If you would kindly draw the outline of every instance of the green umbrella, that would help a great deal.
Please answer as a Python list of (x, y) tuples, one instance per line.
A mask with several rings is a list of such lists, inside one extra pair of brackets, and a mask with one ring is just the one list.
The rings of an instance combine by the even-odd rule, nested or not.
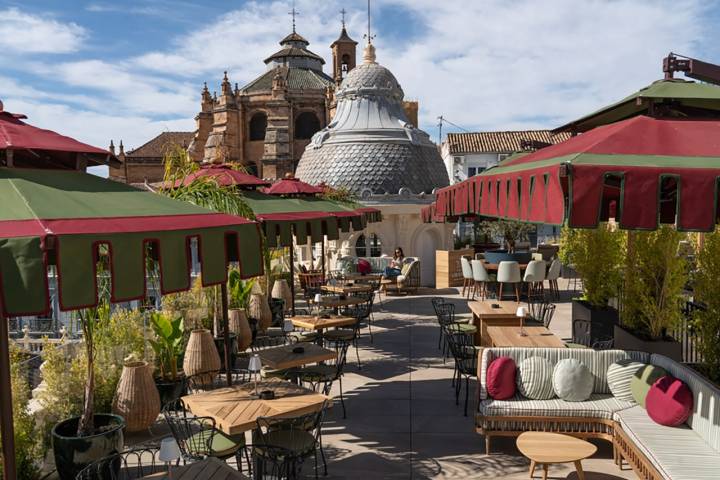
[[(148, 244), (159, 262), (161, 294), (180, 291), (191, 288), (191, 242), (196, 239), (204, 286), (226, 284), (228, 262), (239, 262), (243, 277), (257, 276), (263, 272), (259, 224), (243, 218), (214, 212), (189, 204), (138, 190), (130, 186), (76, 171), (0, 168), (0, 321), (8, 317), (49, 313), (50, 305), (47, 277), (49, 265), (57, 265), (57, 283), (61, 311), (97, 306), (96, 264), (99, 247), (106, 246), (109, 258), (113, 303), (144, 298), (146, 293), (145, 259)], [(0, 390), (4, 390), (0, 406), (6, 474), (14, 469), (12, 449), (12, 414), (11, 410), (7, 327), (0, 330)]]

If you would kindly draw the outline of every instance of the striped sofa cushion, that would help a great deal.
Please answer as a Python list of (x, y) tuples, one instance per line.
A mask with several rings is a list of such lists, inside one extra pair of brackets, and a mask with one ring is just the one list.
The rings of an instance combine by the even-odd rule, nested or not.
[(509, 356), (519, 365), (522, 360), (534, 356), (541, 356), (548, 359), (553, 366), (561, 359), (574, 358), (585, 364), (589, 369), (594, 379), (593, 393), (611, 393), (607, 381), (607, 369), (613, 363), (622, 359), (631, 359), (645, 363), (649, 363), (649, 354), (641, 352), (614, 350), (597, 351), (590, 349), (556, 348), (534, 348), (506, 347), (504, 348), (488, 348), (482, 349), (479, 375), (480, 381), (480, 399), (488, 398), (486, 387), (486, 373), (489, 363), (498, 356)]
[(670, 427), (657, 424), (648, 417), (646, 410), (638, 406), (616, 412), (614, 419), (619, 422), (623, 430), (633, 442), (653, 464), (664, 477), (676, 480), (714, 480), (720, 477), (720, 455), (714, 450), (692, 429), (686, 426), (678, 427)]
[(542, 400), (554, 398), (555, 394), (553, 390), (552, 378), (553, 374), (553, 366), (548, 359), (540, 356), (534, 356), (524, 359), (518, 366), (516, 380), (518, 391), (525, 397), (532, 399)]
[(480, 414), (484, 416), (544, 416), (567, 417), (582, 417), (612, 419), (615, 412), (632, 407), (635, 403), (616, 399), (610, 394), (592, 394), (588, 400), (577, 402), (570, 402), (557, 398), (546, 400), (531, 400), (518, 395), (510, 399), (504, 400), (487, 399), (481, 402), (479, 408)]
[(607, 372), (607, 380), (610, 390), (614, 396), (622, 400), (630, 401), (634, 401), (631, 389), (631, 381), (637, 371), (641, 369), (646, 364), (628, 359), (622, 359), (610, 365)]
[[(720, 453), (720, 390), (690, 368), (676, 362), (662, 355), (653, 354), (649, 362), (663, 368), (671, 375), (681, 380), (687, 384), (693, 393), (693, 411), (687, 423), (706, 443), (716, 451)], [(720, 473), (718, 473), (715, 478), (720, 478)]]

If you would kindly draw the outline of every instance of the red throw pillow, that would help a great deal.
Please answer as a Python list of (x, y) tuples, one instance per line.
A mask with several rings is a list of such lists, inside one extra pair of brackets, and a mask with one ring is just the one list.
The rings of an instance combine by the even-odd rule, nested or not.
[(687, 385), (680, 380), (668, 375), (666, 375), (657, 380), (652, 386), (649, 391), (646, 398), (646, 408), (648, 414), (656, 423), (667, 426), (678, 426), (685, 423), (692, 411), (693, 405), (693, 394)]
[(486, 374), (486, 383), (489, 396), (495, 399), (502, 400), (509, 399), (515, 395), (516, 387), (516, 364), (512, 358), (506, 356), (502, 356), (493, 360), (488, 367)]
[(369, 262), (367, 260), (363, 259), (359, 259), (357, 263), (357, 270), (360, 274), (365, 275), (371, 273), (371, 266)]

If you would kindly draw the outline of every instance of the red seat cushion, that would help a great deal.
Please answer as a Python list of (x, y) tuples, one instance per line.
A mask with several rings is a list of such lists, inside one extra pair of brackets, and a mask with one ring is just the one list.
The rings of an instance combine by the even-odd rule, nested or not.
[(488, 367), (486, 374), (486, 382), (488, 394), (494, 399), (503, 400), (508, 399), (514, 396), (516, 391), (516, 364), (512, 358), (506, 356), (502, 356), (493, 360)]
[(646, 398), (646, 407), (648, 415), (657, 423), (666, 426), (678, 426), (685, 423), (692, 411), (693, 405), (693, 394), (687, 385), (680, 380), (668, 375), (666, 375), (657, 380), (650, 389)]
[(359, 259), (357, 263), (357, 271), (361, 274), (363, 275), (371, 273), (371, 266), (369, 262), (367, 260), (363, 259)]

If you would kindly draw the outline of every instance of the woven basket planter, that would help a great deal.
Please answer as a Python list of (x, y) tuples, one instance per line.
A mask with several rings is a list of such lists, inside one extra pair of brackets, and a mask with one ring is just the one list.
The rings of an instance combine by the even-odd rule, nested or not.
[(258, 320), (258, 325), (257, 327), (259, 331), (264, 332), (271, 326), (272, 320), (272, 312), (265, 296), (261, 294), (253, 294), (250, 299), (248, 311), (250, 317)]
[(161, 409), (160, 398), (153, 376), (153, 368), (145, 361), (127, 363), (124, 367), (116, 391), (112, 406), (112, 412), (123, 417), (126, 423), (126, 431), (131, 432), (146, 430), (156, 421)]
[(204, 329), (196, 329), (191, 331), (190, 337), (186, 349), (183, 364), (183, 370), (187, 377), (201, 373), (214, 372), (220, 371), (221, 363), (219, 354), (214, 342), (214, 338), (210, 330)]
[(237, 334), (237, 342), (239, 351), (244, 351), (252, 344), (252, 332), (246, 315), (244, 309), (231, 309), (229, 312), (229, 327), (231, 332)]
[(279, 279), (274, 282), (271, 294), (272, 298), (280, 299), (284, 301), (283, 310), (287, 313), (291, 308), (292, 296), (290, 288), (286, 280), (284, 279)]

